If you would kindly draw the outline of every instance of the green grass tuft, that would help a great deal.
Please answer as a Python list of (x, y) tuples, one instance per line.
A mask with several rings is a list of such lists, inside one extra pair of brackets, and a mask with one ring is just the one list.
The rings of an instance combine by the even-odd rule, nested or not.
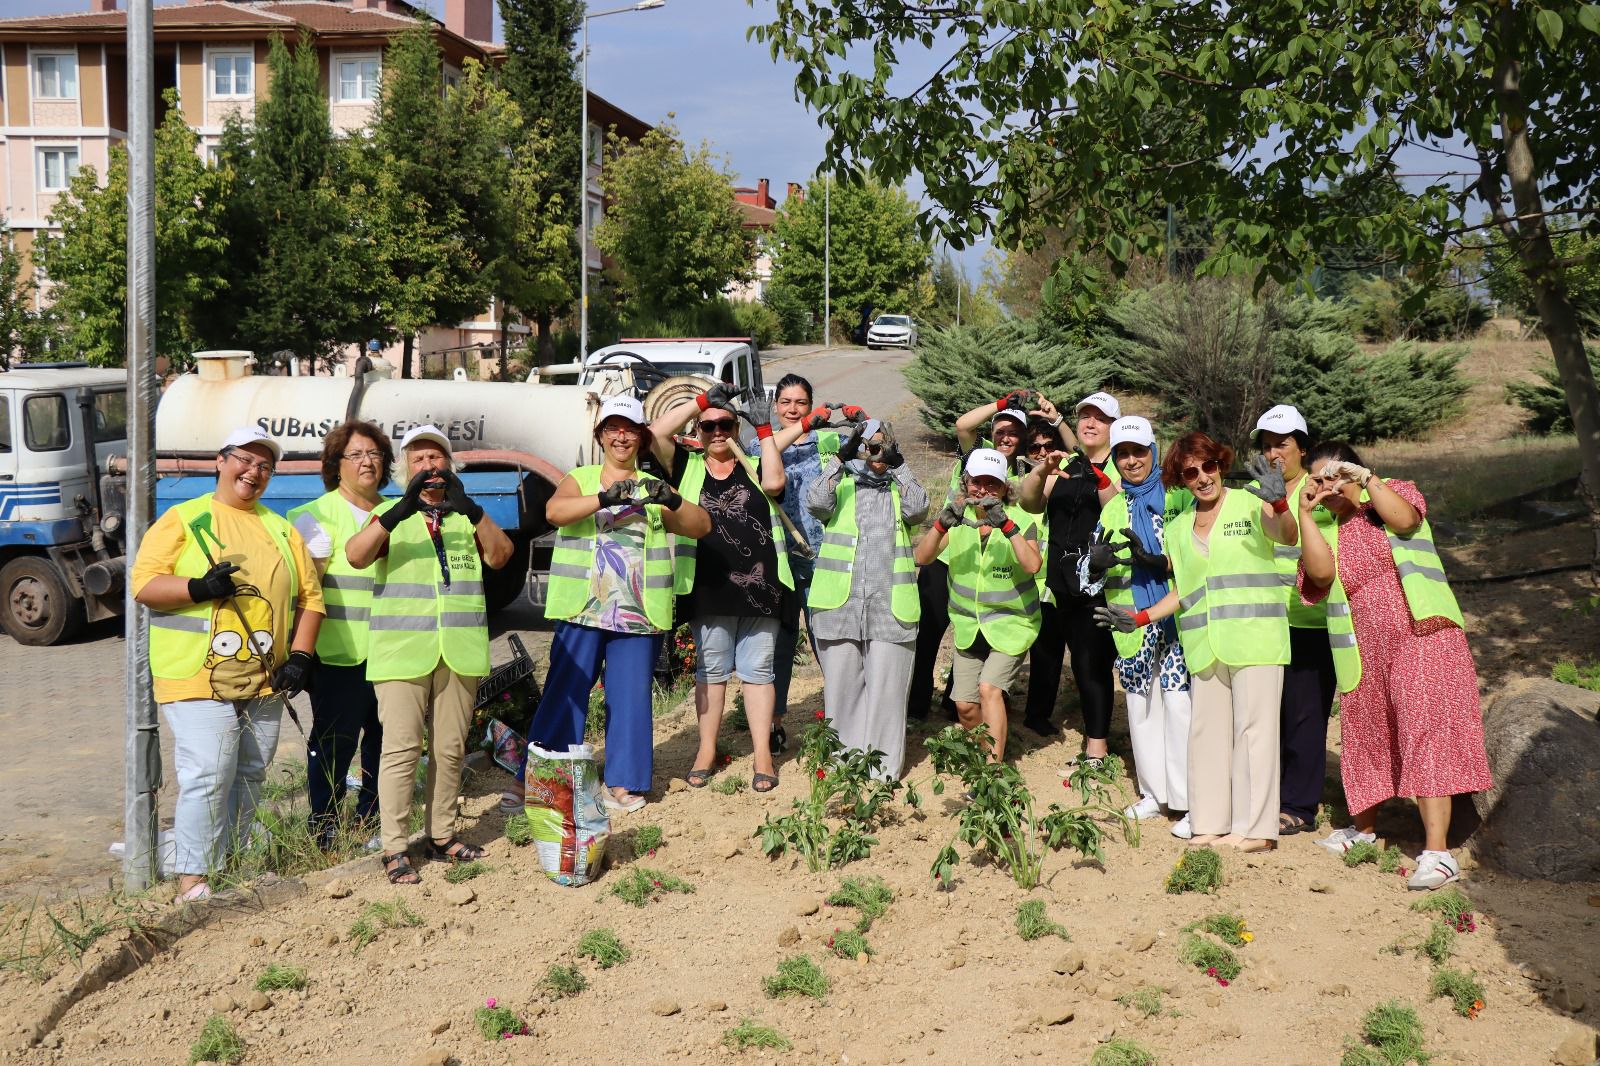
[(746, 788), (746, 783), (743, 777), (731, 774), (724, 774), (711, 784), (712, 791), (725, 796), (733, 796), (743, 793)]
[(587, 980), (577, 968), (569, 965), (552, 964), (548, 969), (540, 985), (552, 998), (559, 999), (578, 995), (587, 988)]
[(860, 915), (855, 928), (860, 934), (869, 931), (876, 920), (884, 915), (894, 898), (894, 891), (879, 876), (845, 878), (837, 889), (825, 898), (830, 905), (856, 908)]
[(1600, 691), (1600, 662), (1592, 662), (1583, 666), (1571, 661), (1561, 661), (1554, 665), (1551, 672), (1555, 681), (1587, 689), (1591, 691)]
[(853, 929), (836, 930), (827, 943), (833, 954), (841, 958), (854, 959), (861, 954), (874, 955), (875, 951), (861, 933)]
[(1246, 921), (1239, 915), (1223, 912), (1218, 912), (1183, 927), (1183, 932), (1191, 932), (1198, 929), (1212, 934), (1234, 946), (1242, 946), (1254, 940), (1254, 934), (1249, 931)]
[(611, 894), (637, 907), (642, 907), (659, 895), (666, 892), (693, 893), (695, 888), (689, 883), (672, 875), (656, 870), (639, 866), (632, 866), (612, 885)]
[(611, 929), (601, 928), (585, 932), (578, 943), (577, 952), (579, 956), (591, 958), (604, 970), (631, 959), (631, 953), (620, 941)]
[(463, 883), (490, 871), (493, 867), (479, 859), (466, 862), (453, 863), (444, 875), (447, 882), (453, 884)]
[(283, 990), (303, 990), (307, 984), (307, 976), (305, 968), (285, 966), (274, 963), (269, 965), (258, 978), (255, 983), (255, 990), (264, 992)]
[(1454, 952), (1457, 936), (1455, 930), (1443, 919), (1434, 919), (1428, 934), (1417, 947), (1418, 954), (1426, 957), (1436, 966), (1444, 964)]
[(1089, 1061), (1089, 1066), (1156, 1066), (1158, 1061), (1153, 1053), (1139, 1044), (1127, 1038), (1118, 1037), (1100, 1045), (1094, 1052)]
[(263, 803), (275, 804), (291, 798), (306, 790), (308, 782), (308, 772), (306, 764), (300, 761), (290, 759), (277, 766), (261, 785), (260, 799)]
[(771, 1049), (788, 1052), (793, 1046), (791, 1042), (776, 1030), (768, 1026), (756, 1024), (751, 1018), (745, 1018), (736, 1026), (725, 1030), (722, 1040), (723, 1045), (735, 1051), (742, 1051), (750, 1048)]
[(1223, 881), (1221, 856), (1209, 846), (1187, 849), (1165, 881), (1165, 889), (1168, 894), (1179, 894), (1187, 892), (1215, 893)]
[(1194, 933), (1188, 933), (1180, 940), (1178, 955), (1180, 961), (1203, 972), (1215, 969), (1215, 977), (1231, 980), (1237, 977), (1242, 968), (1235, 954), (1227, 947), (1217, 944)]
[(664, 842), (664, 833), (662, 827), (658, 825), (646, 825), (638, 828), (633, 837), (633, 849), (635, 858), (644, 858), (651, 854), (662, 846)]
[(1072, 939), (1065, 927), (1048, 918), (1044, 900), (1031, 899), (1021, 902), (1017, 907), (1014, 920), (1017, 934), (1025, 941), (1031, 941), (1050, 935), (1054, 935), (1066, 940)]
[(1471, 918), (1474, 910), (1471, 900), (1456, 887), (1452, 886), (1435, 891), (1413, 903), (1411, 907), (1412, 911), (1437, 913), (1448, 922), (1453, 925)]
[(392, 902), (372, 901), (365, 905), (348, 931), (348, 935), (353, 944), (352, 953), (356, 953), (372, 942), (383, 929), (420, 926), (424, 924), (424, 920), (408, 908), (402, 899), (397, 898)]
[(518, 811), (507, 819), (505, 826), (505, 834), (509, 842), (515, 846), (526, 846), (534, 843), (534, 834), (525, 811)]
[(1393, 999), (1376, 1005), (1362, 1018), (1361, 1043), (1348, 1045), (1341, 1060), (1341, 1066), (1427, 1066), (1432, 1056), (1423, 1048), (1423, 1028), (1414, 1010)]
[(507, 1035), (525, 1035), (527, 1031), (526, 1024), (511, 1008), (497, 1006), (495, 1007), (478, 1007), (473, 1015), (480, 1034), (487, 1040), (501, 1040)]
[(824, 999), (832, 986), (828, 977), (808, 955), (790, 956), (780, 961), (776, 975), (763, 979), (763, 985), (766, 995), (774, 998), (792, 995), (800, 995), (816, 999)]
[(188, 1062), (192, 1064), (200, 1062), (226, 1063), (231, 1064), (240, 1062), (245, 1055), (246, 1045), (229, 1020), (221, 1015), (212, 1015), (205, 1023), (198, 1038), (191, 1044)]
[(1162, 1008), (1162, 997), (1165, 989), (1160, 986), (1144, 985), (1133, 991), (1117, 997), (1116, 1002), (1123, 1006), (1133, 1008), (1146, 1018), (1158, 1015)]
[(1483, 986), (1476, 978), (1476, 974), (1441, 966), (1431, 976), (1429, 990), (1434, 997), (1445, 997), (1450, 999), (1455, 1012), (1462, 1017), (1474, 1017), (1483, 1007), (1485, 991)]
[(1365, 863), (1375, 863), (1379, 855), (1379, 850), (1376, 844), (1368, 841), (1355, 841), (1343, 853), (1342, 858), (1345, 865), (1352, 868)]

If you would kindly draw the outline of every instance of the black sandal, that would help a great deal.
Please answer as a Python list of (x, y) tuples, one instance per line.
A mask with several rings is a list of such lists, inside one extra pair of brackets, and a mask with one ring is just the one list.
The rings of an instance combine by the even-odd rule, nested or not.
[(1313, 831), (1315, 827), (1313, 823), (1290, 814), (1281, 812), (1279, 821), (1280, 829), (1280, 836), (1288, 836)]
[(380, 857), (386, 876), (391, 884), (420, 884), (420, 877), (409, 863), (406, 852), (391, 854), (385, 854)]
[(774, 722), (769, 737), (769, 750), (774, 754), (786, 752), (788, 739), (786, 731), (780, 722)]
[(466, 844), (453, 835), (442, 845), (429, 839), (429, 856), (431, 860), (449, 862), (468, 862), (482, 859), (486, 854), (483, 849)]
[(692, 788), (705, 788), (715, 772), (715, 768), (696, 768), (690, 770), (685, 776), (685, 780)]
[(772, 792), (779, 784), (779, 778), (775, 775), (757, 772), (752, 775), (751, 787), (754, 792), (763, 794)]

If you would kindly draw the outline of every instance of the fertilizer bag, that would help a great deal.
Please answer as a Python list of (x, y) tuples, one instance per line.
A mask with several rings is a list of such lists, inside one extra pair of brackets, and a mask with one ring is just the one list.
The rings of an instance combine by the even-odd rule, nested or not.
[(526, 814), (541, 865), (547, 877), (559, 884), (569, 886), (585, 885), (599, 875), (611, 826), (602, 801), (602, 783), (591, 745), (572, 745), (566, 752), (553, 752), (531, 744), (527, 754), (525, 792)]

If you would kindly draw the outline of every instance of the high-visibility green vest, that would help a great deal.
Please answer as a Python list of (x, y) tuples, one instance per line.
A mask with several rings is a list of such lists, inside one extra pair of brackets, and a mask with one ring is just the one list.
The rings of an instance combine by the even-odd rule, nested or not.
[[(1107, 603), (1136, 613), (1136, 607), (1132, 587), (1133, 569), (1131, 563), (1120, 563), (1105, 572), (1103, 591)], [(1114, 542), (1121, 543), (1121, 530), (1131, 528), (1127, 496), (1120, 492), (1102, 507), (1100, 527), (1112, 532)], [(1192, 494), (1182, 488), (1165, 490), (1165, 508), (1163, 516), (1163, 536), (1170, 537), (1173, 521), (1193, 502)], [(1144, 633), (1136, 631), (1126, 634), (1113, 629), (1112, 635), (1119, 657), (1125, 659), (1134, 657), (1143, 645)], [(1149, 477), (1160, 477), (1159, 471), (1152, 471)]]
[[(767, 504), (772, 534), (775, 546), (779, 581), (785, 588), (794, 589), (794, 584), (789, 561), (789, 544), (777, 505), (760, 486), (757, 461), (754, 457), (746, 457), (746, 464), (754, 489)], [(676, 595), (685, 595), (693, 590), (696, 567), (697, 541), (680, 535), (676, 537), (674, 568), (674, 591)], [(697, 452), (689, 452), (687, 465), (678, 490), (687, 502), (698, 504), (707, 473), (704, 454)]]
[[(595, 516), (590, 515), (572, 524), (559, 528), (553, 550), (546, 596), (545, 617), (552, 621), (569, 619), (583, 609), (588, 600), (591, 576), (594, 568), (597, 530)], [(644, 554), (644, 612), (652, 627), (662, 631), (672, 629), (673, 555), (670, 539), (663, 525), (661, 505), (645, 504)], [(601, 490), (602, 465), (589, 465), (569, 471), (583, 496), (593, 496)], [(633, 476), (641, 485), (657, 479), (643, 471), (637, 471)]]
[[(1273, 542), (1273, 552), (1279, 570), (1287, 579), (1288, 622), (1291, 628), (1324, 629), (1328, 627), (1327, 604), (1306, 605), (1302, 601), (1297, 585), (1297, 579), (1301, 550), (1300, 545), (1289, 546)], [(1324, 508), (1318, 508), (1313, 515), (1315, 524), (1327, 535), (1329, 529), (1337, 525), (1337, 519)], [(1291, 507), (1297, 507), (1308, 473), (1304, 473), (1293, 485), (1288, 486), (1287, 499)], [(1249, 484), (1258, 485), (1258, 481), (1252, 480)]]
[[(443, 588), (440, 561), (421, 513), (402, 520), (390, 534), (387, 555), (376, 559), (366, 676), (370, 681), (407, 680), (429, 675), (442, 659), (452, 672), (465, 677), (485, 677), (491, 668), (482, 567), (471, 522), (462, 514), (446, 513), (441, 524), (441, 535), (450, 572), (451, 586)], [(396, 501), (385, 501), (373, 513), (382, 514)]]
[(843, 439), (844, 435), (841, 431), (832, 429), (820, 429), (813, 431), (813, 434), (817, 448), (819, 461), (824, 461), (830, 456), (837, 454)]
[(365, 662), (369, 640), (368, 625), (374, 578), (350, 565), (343, 546), (360, 530), (348, 502), (336, 488), (313, 501), (288, 511), (287, 518), (292, 523), (302, 514), (309, 514), (331, 538), (333, 546), (321, 582), (326, 612), (318, 637), (316, 651), (320, 662), (341, 666), (352, 666)]
[[(1443, 616), (1464, 631), (1464, 619), (1449, 585), (1434, 544), (1431, 528), (1425, 519), (1416, 531), (1403, 537), (1388, 531), (1387, 536), (1409, 612), (1414, 620)], [(1323, 533), (1335, 558), (1334, 579), (1327, 598), (1328, 630), (1339, 692), (1349, 692), (1359, 684), (1363, 670), (1348, 597), (1338, 576), (1337, 561), (1338, 522)]]
[(1173, 565), (1175, 586), (1181, 601), (1176, 625), (1189, 672), (1199, 673), (1218, 661), (1235, 668), (1256, 665), (1287, 665), (1291, 658), (1284, 579), (1272, 552), (1274, 543), (1261, 527), (1261, 500), (1244, 490), (1226, 490), (1208, 542), (1209, 557), (1200, 554), (1192, 544), (1195, 510), (1184, 511), (1166, 530), (1166, 548)]
[[(149, 658), (152, 675), (166, 679), (184, 680), (192, 677), (201, 670), (210, 649), (210, 632), (215, 602), (208, 601), (168, 611), (150, 609)], [(188, 524), (201, 515), (214, 512), (217, 505), (214, 496), (206, 495), (183, 502), (173, 508), (186, 531), (185, 545), (174, 566), (174, 575), (185, 578), (202, 577), (211, 566)], [(287, 521), (258, 502), (251, 509), (267, 529), (287, 568), (292, 603), (299, 587), (298, 571), (290, 544), (292, 528)], [(286, 605), (273, 604), (275, 612), (286, 609)]]
[[(822, 545), (816, 559), (813, 581), (808, 594), (808, 604), (813, 611), (838, 608), (846, 602), (851, 591), (859, 529), (856, 519), (856, 481), (846, 474), (836, 491), (836, 509), (825, 526)], [(916, 587), (916, 573), (909, 528), (901, 517), (901, 497), (898, 486), (892, 481), (889, 486), (895, 518), (891, 605), (892, 614), (903, 623), (911, 626), (920, 620), (920, 602)]]
[[(949, 613), (958, 649), (970, 648), (980, 633), (992, 648), (1010, 655), (1020, 655), (1031, 646), (1041, 629), (1040, 598), (1034, 576), (1023, 570), (1008, 539), (995, 528), (985, 542), (975, 527), (963, 524), (949, 531)], [(1006, 513), (1021, 528), (1036, 524), (1037, 516), (1008, 503)]]

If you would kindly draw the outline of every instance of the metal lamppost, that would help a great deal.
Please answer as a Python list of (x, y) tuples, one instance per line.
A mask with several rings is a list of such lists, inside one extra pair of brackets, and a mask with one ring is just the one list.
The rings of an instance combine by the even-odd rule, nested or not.
[(588, 80), (587, 76), (589, 43), (588, 38), (589, 21), (596, 18), (636, 11), (652, 10), (665, 6), (666, 0), (641, 0), (631, 5), (585, 14), (583, 18), (583, 45), (580, 59), (582, 71), (581, 136), (581, 156), (579, 197), (580, 219), (580, 362), (588, 356), (588, 273), (587, 252), (589, 240), (588, 223), (588, 127), (587, 116)]

